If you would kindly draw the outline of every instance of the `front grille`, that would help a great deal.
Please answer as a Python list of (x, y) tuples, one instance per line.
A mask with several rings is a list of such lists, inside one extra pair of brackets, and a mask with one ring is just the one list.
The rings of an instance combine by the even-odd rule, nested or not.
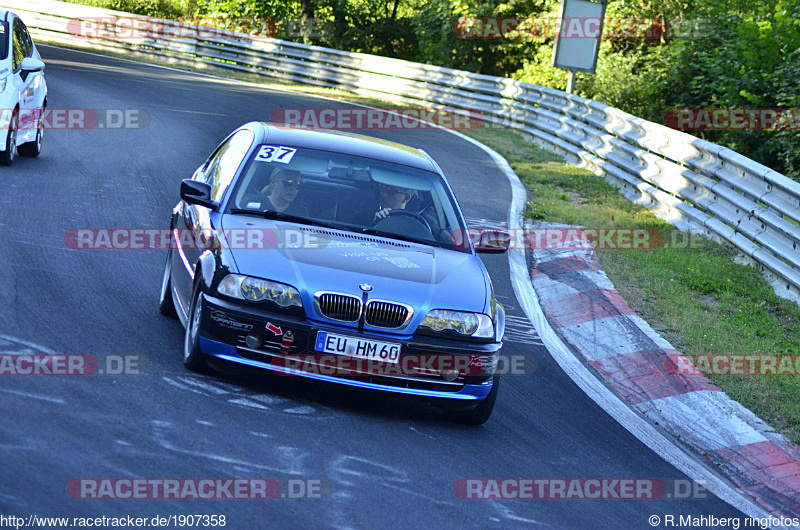
[(374, 300), (367, 303), (365, 318), (367, 324), (378, 327), (387, 328), (398, 328), (403, 326), (407, 321), (410, 315), (411, 311), (409, 307), (385, 301)]
[(371, 300), (367, 302), (365, 311), (363, 308), (361, 299), (352, 295), (340, 293), (319, 291), (315, 295), (315, 304), (319, 314), (334, 320), (346, 322), (358, 322), (364, 312), (364, 320), (368, 325), (387, 329), (401, 328), (407, 324), (413, 314), (413, 310), (409, 305), (383, 300)]
[(321, 314), (331, 319), (347, 322), (354, 322), (358, 321), (361, 313), (361, 300), (355, 297), (346, 295), (338, 294), (326, 293), (320, 295), (317, 299), (318, 307)]

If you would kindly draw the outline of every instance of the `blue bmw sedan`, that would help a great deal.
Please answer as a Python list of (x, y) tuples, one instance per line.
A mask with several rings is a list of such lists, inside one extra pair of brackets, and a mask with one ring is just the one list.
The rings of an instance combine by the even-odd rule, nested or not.
[(253, 121), (231, 133), (189, 179), (181, 182), (180, 201), (172, 211), (169, 249), (161, 288), (160, 311), (179, 318), (185, 327), (183, 360), (188, 369), (198, 371), (239, 365), (338, 384), (422, 397), (441, 407), (454, 421), (482, 425), (492, 413), (498, 390), (497, 367), (501, 351), (506, 313), (495, 299), (488, 272), (475, 252), (502, 252), (508, 248), (503, 232), (469, 230), (452, 191), (437, 163), (422, 150), (366, 136), (330, 131), (281, 128)]

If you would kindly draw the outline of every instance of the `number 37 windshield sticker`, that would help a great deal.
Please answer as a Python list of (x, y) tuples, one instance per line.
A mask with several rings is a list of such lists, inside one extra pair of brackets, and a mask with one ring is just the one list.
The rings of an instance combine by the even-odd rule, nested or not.
[(261, 162), (277, 162), (287, 164), (290, 162), (297, 150), (294, 148), (282, 146), (262, 146), (256, 155), (255, 160)]

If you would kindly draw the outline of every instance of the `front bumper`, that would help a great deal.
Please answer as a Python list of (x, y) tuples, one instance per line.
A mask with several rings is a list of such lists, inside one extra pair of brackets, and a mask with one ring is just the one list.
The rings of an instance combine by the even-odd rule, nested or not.
[[(501, 353), (501, 343), (472, 343), (439, 339), (435, 337), (403, 336), (354, 329), (256, 309), (204, 294), (200, 297), (203, 304), (200, 332), (200, 348), (205, 356), (225, 362), (328, 382), (393, 393), (476, 403), (486, 398), (492, 388), (493, 374)], [(321, 331), (401, 345), (398, 365), (367, 361), (360, 363), (352, 358), (314, 351), (317, 335)], [(458, 362), (462, 369), (457, 373), (438, 370), (443, 366), (452, 367)], [(257, 335), (260, 339), (247, 344), (247, 335)], [(400, 367), (415, 367), (409, 370)]]

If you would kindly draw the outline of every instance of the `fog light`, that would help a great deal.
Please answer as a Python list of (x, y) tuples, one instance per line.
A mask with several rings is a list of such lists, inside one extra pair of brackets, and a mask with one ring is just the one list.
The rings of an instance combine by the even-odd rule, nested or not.
[(262, 340), (260, 336), (255, 334), (250, 334), (246, 336), (246, 343), (248, 347), (253, 348), (258, 348), (262, 345)]
[(450, 382), (454, 381), (458, 378), (459, 372), (458, 370), (442, 370), (441, 369), (440, 374), (444, 380)]

